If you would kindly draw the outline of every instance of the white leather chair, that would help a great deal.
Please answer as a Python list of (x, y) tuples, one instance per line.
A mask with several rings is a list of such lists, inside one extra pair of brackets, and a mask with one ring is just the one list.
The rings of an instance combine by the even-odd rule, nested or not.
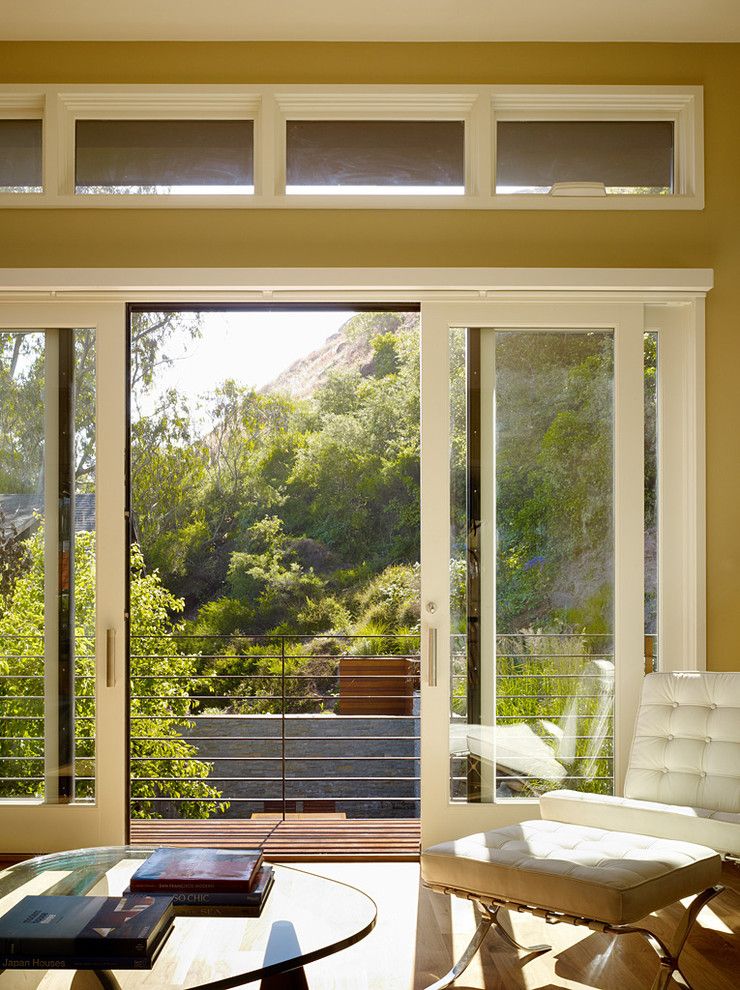
[[(617, 935), (640, 933), (658, 953), (660, 965), (652, 990), (666, 990), (674, 972), (680, 972), (679, 956), (699, 909), (720, 892), (721, 855), (740, 851), (740, 673), (652, 673), (645, 677), (623, 798), (568, 791), (551, 792), (539, 798), (542, 818), (432, 846), (422, 854), (422, 881), (431, 889), (473, 900), (481, 911), (481, 921), (469, 947), (452, 969), (427, 990), (444, 990), (463, 972), (493, 925), (509, 942), (518, 945), (497, 917), (501, 909), (528, 912), (552, 922), (566, 922)], [(695, 894), (670, 945), (636, 922), (652, 912)], [(547, 951), (549, 946), (534, 946), (529, 952)]]
[(600, 827), (698, 843), (710, 847), (724, 855), (740, 856), (740, 672), (680, 672), (648, 674), (644, 680), (623, 797), (613, 797), (561, 789), (540, 796), (541, 817), (549, 820)]

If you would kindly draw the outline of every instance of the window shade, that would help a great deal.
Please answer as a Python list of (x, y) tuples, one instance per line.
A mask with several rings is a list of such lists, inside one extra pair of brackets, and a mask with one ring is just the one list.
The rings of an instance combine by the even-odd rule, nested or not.
[(121, 191), (161, 192), (180, 187), (251, 187), (253, 183), (253, 122), (249, 120), (81, 120), (76, 122), (76, 189), (112, 187)]
[(673, 123), (669, 121), (499, 121), (497, 125), (496, 170), (496, 190), (500, 191), (502, 187), (550, 187), (557, 182), (602, 182), (608, 188), (628, 188), (645, 187), (650, 190), (673, 188)]
[(375, 187), (464, 187), (464, 121), (387, 121), (365, 120), (354, 121), (313, 120), (309, 121), (287, 121), (287, 187)]
[(42, 121), (35, 119), (26, 120), (18, 119), (2, 119), (0, 123), (0, 188), (40, 189), (42, 185)]

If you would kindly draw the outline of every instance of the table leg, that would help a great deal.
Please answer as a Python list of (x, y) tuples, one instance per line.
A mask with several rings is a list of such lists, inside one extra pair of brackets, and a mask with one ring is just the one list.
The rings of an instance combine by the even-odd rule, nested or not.
[(287, 972), (263, 978), (260, 984), (260, 990), (309, 990), (307, 979), (303, 967), (299, 967)]
[(112, 972), (107, 970), (93, 970), (94, 974), (97, 978), (103, 990), (121, 990), (120, 983)]

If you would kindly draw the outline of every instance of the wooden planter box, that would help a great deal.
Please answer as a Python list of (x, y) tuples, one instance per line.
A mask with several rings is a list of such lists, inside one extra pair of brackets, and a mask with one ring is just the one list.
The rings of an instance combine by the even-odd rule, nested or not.
[(386, 657), (341, 657), (339, 665), (339, 694), (338, 715), (413, 715), (413, 696), (417, 666), (409, 657)]

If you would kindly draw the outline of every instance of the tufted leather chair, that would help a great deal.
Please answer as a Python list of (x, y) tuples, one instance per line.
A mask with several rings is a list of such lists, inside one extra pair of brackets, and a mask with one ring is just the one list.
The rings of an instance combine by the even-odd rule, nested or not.
[(740, 855), (740, 672), (676, 672), (649, 674), (645, 676), (624, 790), (624, 797), (612, 797), (558, 789), (540, 797), (542, 819), (699, 843), (725, 854)]

